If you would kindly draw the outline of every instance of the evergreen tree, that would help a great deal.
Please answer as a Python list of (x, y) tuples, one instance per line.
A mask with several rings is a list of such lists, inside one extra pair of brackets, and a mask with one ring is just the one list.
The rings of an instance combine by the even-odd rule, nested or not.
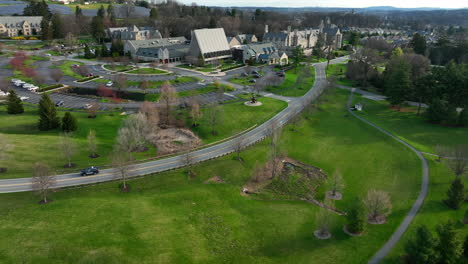
[(24, 110), (23, 105), (21, 100), (17, 95), (14, 89), (10, 90), (7, 99), (7, 110), (8, 114), (19, 114), (24, 112)]
[(96, 16), (92, 18), (91, 25), (91, 33), (94, 38), (100, 43), (102, 42), (105, 36), (105, 29), (103, 21), (103, 18), (99, 16)]
[(52, 29), (50, 23), (50, 21), (44, 17), (41, 22), (41, 28), (42, 40), (46, 41), (52, 39)]
[(448, 111), (446, 104), (446, 102), (441, 100), (442, 99), (435, 97), (432, 101), (427, 110), (426, 114), (428, 119), (431, 123), (435, 123), (437, 124), (442, 122), (446, 118)]
[(84, 56), (86, 59), (90, 59), (94, 57), (90, 50), (89, 46), (87, 45), (85, 45), (84, 52)]
[(397, 57), (389, 66), (386, 70), (385, 75), (386, 82), (385, 83), (385, 90), (387, 94), (389, 102), (393, 105), (399, 106), (400, 104), (404, 102), (406, 98), (411, 91), (412, 84), (411, 77), (411, 66), (405, 61)]
[(62, 120), (62, 130), (65, 132), (72, 132), (77, 130), (77, 121), (75, 117), (69, 112), (66, 112)]
[(109, 56), (109, 52), (105, 43), (102, 43), (100, 51), (101, 53), (101, 57), (107, 57)]
[(436, 263), (436, 253), (435, 248), (437, 244), (436, 240), (433, 236), (428, 228), (424, 224), (423, 226), (419, 226), (416, 230), (415, 236), (410, 240), (406, 243), (405, 247), (406, 259), (405, 259), (407, 263), (418, 264), (429, 264)]
[(465, 106), (463, 110), (460, 113), (458, 117), (458, 122), (457, 122), (459, 126), (468, 126), (468, 106)]
[(57, 115), (54, 103), (52, 101), (48, 95), (47, 93), (43, 93), (39, 102), (39, 108), (38, 113), (40, 118), (39, 121), (38, 126), (39, 130), (48, 130), (55, 129), (59, 127), (60, 127), (60, 121), (58, 116)]
[(101, 48), (100, 47), (96, 47), (95, 50), (95, 51), (94, 57), (98, 57), (96, 58), (102, 57)]
[(119, 39), (118, 40), (114, 40), (111, 45), (110, 52), (110, 53), (112, 57), (123, 56), (124, 54), (124, 46), (123, 42)]
[(467, 258), (468, 258), (468, 233), (465, 238), (463, 247), (464, 257)]
[(82, 10), (79, 5), (76, 5), (75, 10), (75, 16), (78, 20), (79, 19), (83, 17), (83, 13)]
[(463, 243), (460, 238), (455, 227), (455, 222), (450, 221), (445, 224), (440, 225), (437, 227), (437, 231), (439, 239), (438, 243), (436, 247), (437, 256), (437, 263), (442, 264), (457, 264), (463, 252)]
[(300, 46), (296, 46), (293, 51), (293, 63), (295, 67), (295, 72), (297, 72), (297, 69), (301, 62), (304, 58), (304, 52), (303, 48), (299, 45)]
[(58, 14), (54, 14), (52, 17), (52, 22), (51, 20), (52, 28), (52, 35), (54, 39), (60, 39), (64, 38), (64, 31), (62, 19), (60, 15)]
[(346, 229), (350, 232), (355, 234), (362, 233), (364, 230), (367, 221), (366, 219), (366, 215), (365, 210), (361, 202), (360, 201), (356, 201), (353, 205), (348, 212), (347, 217), (347, 222)]
[(101, 5), (97, 12), (97, 16), (103, 19), (105, 18), (106, 13), (105, 9), (103, 5)]
[(149, 15), (150, 19), (158, 19), (158, 13), (157, 9), (153, 7), (152, 9), (151, 7), (150, 13)]
[(48, 20), (51, 18), (52, 14), (47, 4), (44, 0), (40, 2), (38, 1), (30, 1), (26, 7), (24, 8), (23, 13), (24, 16), (41, 16), (46, 19)]
[(447, 192), (447, 200), (445, 200), (446, 203), (450, 208), (455, 209), (459, 209), (461, 205), (464, 200), (464, 185), (460, 178), (458, 176), (452, 183), (448, 191)]
[(427, 47), (426, 41), (425, 37), (421, 35), (418, 33), (415, 33), (411, 42), (413, 49), (416, 54), (425, 55), (425, 54)]
[(216, 21), (214, 16), (211, 16), (209, 22), (209, 28), (216, 28), (217, 26)]
[(111, 3), (110, 5), (109, 3), (107, 10), (107, 14), (110, 21), (112, 25), (115, 25), (116, 23), (116, 17), (115, 13), (114, 8)]

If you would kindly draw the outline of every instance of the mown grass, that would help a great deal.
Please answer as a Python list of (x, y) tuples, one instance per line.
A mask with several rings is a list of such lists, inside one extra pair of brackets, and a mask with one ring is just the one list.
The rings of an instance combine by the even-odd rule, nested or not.
[(73, 70), (72, 65), (79, 65), (81, 66), (85, 64), (83, 63), (74, 61), (70, 61), (66, 60), (67, 61), (63, 61), (61, 65), (55, 66), (50, 67), (53, 68), (59, 68), (64, 74), (64, 75), (72, 77), (76, 79), (81, 79), (84, 77), (79, 74), (75, 73)]
[(152, 68), (140, 68), (133, 70), (126, 73), (133, 74), (166, 74), (169, 72), (158, 69)]
[[(38, 198), (30, 193), (0, 194), (0, 216), (2, 220), (0, 246), (0, 252), (5, 262), (48, 263), (54, 262), (95, 263), (107, 262), (122, 263), (218, 263), (222, 262), (255, 263), (365, 263), (393, 232), (417, 195), (421, 173), (418, 160), (400, 144), (347, 115), (344, 106), (347, 96), (340, 92), (331, 95), (315, 114), (307, 119), (302, 119), (294, 132), (287, 126), (283, 131), (281, 142), (282, 150), (295, 159), (323, 168), (328, 175), (338, 168), (343, 172), (347, 187), (344, 192), (344, 200), (336, 203), (338, 208), (345, 209), (350, 200), (364, 195), (370, 187), (390, 191), (394, 208), (387, 224), (369, 227), (363, 237), (349, 237), (342, 232), (343, 217), (335, 216), (332, 228), (333, 238), (324, 242), (313, 237), (317, 207), (302, 201), (258, 200), (240, 195), (240, 189), (251, 176), (256, 164), (262, 164), (267, 159), (268, 139), (242, 152), (244, 163), (239, 162), (228, 156), (200, 164), (194, 167), (197, 176), (193, 179), (188, 179), (183, 169), (131, 181), (132, 191), (126, 194), (118, 192), (117, 183), (102, 184), (79, 189), (65, 190), (52, 194), (53, 203), (43, 206), (36, 204)], [(225, 180), (226, 184), (203, 184), (204, 180), (217, 175)]]
[[(286, 71), (284, 81), (280, 85), (276, 86), (269, 86), (265, 88), (266, 91), (284, 96), (288, 96), (295, 97), (302, 96), (309, 91), (312, 87), (315, 81), (315, 71), (313, 67), (305, 66), (300, 65), (296, 68), (293, 68)], [(310, 68), (310, 77), (305, 79), (298, 82), (298, 77), (305, 67)]]
[(436, 145), (451, 146), (458, 144), (468, 143), (468, 127), (450, 127), (429, 123), (423, 113), (417, 115), (417, 107), (405, 107), (403, 113), (390, 108), (389, 102), (383, 101), (377, 102), (355, 94), (354, 103), (361, 102), (364, 106), (363, 111), (358, 113), (370, 121), (374, 122), (383, 128), (393, 133), (421, 151), (435, 153)]
[(336, 83), (337, 84), (350, 87), (355, 87), (358, 85), (353, 81), (346, 78), (347, 63), (341, 63), (339, 64), (330, 64), (326, 69), (326, 73), (328, 77), (331, 77), (335, 79)]
[(107, 64), (103, 66), (106, 69), (110, 71), (114, 71), (119, 72), (126, 71), (130, 70), (134, 68), (133, 66), (125, 65), (111, 65)]

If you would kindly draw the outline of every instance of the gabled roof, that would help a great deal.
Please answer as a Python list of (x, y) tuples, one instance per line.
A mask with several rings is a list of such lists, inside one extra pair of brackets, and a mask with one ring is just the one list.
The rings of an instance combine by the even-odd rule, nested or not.
[(212, 29), (201, 29), (195, 30), (194, 29), (191, 42), (197, 42), (199, 49), (202, 54), (213, 52), (230, 50), (229, 44), (228, 44), (224, 29), (222, 28), (216, 28)]
[(288, 38), (288, 33), (284, 32), (268, 32), (267, 34), (266, 32), (263, 38), (264, 40), (268, 39), (285, 40)]
[(36, 26), (40, 26), (42, 20), (42, 16), (0, 16), (0, 24), (4, 24), (7, 27), (13, 27), (22, 26), (26, 20), (29, 24)]
[(266, 43), (252, 43), (245, 46), (245, 48), (252, 51), (257, 54), (269, 53), (276, 52), (277, 50), (276, 46), (274, 43), (268, 42)]

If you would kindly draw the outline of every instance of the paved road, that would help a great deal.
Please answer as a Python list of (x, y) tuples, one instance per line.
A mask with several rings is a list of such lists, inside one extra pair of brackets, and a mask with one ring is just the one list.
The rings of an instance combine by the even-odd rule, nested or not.
[(403, 220), (397, 229), (379, 251), (369, 260), (368, 264), (376, 264), (383, 260), (383, 259), (391, 250), (395, 245), (401, 238), (416, 215), (421, 207), (425, 198), (427, 194), (429, 181), (429, 168), (426, 160), (422, 152), (419, 151), (409, 144), (395, 136), (389, 132), (379, 127), (360, 116), (351, 111), (350, 108), (352, 101), (353, 95), (355, 90), (353, 89), (347, 105), (349, 113), (358, 119), (380, 131), (385, 134), (393, 138), (404, 145), (416, 154), (421, 161), (423, 171), (422, 172), (422, 180), (421, 189), (419, 194), (417, 198), (412, 207)]
[[(291, 101), (288, 107), (266, 122), (243, 135), (242, 135), (245, 146), (251, 145), (261, 140), (269, 135), (273, 124), (281, 126), (302, 110), (305, 102), (309, 102), (317, 98), (326, 86), (325, 64), (318, 64), (316, 67), (316, 81), (313, 87), (302, 97)], [(183, 156), (176, 156), (168, 158), (139, 164), (134, 166), (130, 173), (130, 176), (139, 176), (166, 171), (172, 169), (184, 167)], [(72, 174), (56, 175), (57, 187), (75, 186), (114, 180), (113, 169), (101, 170), (101, 173), (95, 176), (81, 177), (77, 174)], [(192, 152), (191, 155), (196, 163), (216, 158), (230, 153), (234, 151), (235, 139), (228, 141), (202, 149)], [(31, 178), (21, 178), (19, 179), (10, 179), (0, 180), (0, 193), (32, 191)], [(333, 62), (338, 63), (346, 58), (339, 58)]]

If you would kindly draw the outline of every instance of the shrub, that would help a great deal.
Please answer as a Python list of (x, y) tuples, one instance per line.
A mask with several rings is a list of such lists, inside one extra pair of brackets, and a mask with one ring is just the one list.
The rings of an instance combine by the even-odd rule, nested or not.
[(461, 205), (464, 200), (464, 185), (460, 178), (456, 178), (452, 183), (449, 190), (448, 189), (447, 194), (448, 197), (445, 201), (448, 206), (453, 209), (459, 209)]

